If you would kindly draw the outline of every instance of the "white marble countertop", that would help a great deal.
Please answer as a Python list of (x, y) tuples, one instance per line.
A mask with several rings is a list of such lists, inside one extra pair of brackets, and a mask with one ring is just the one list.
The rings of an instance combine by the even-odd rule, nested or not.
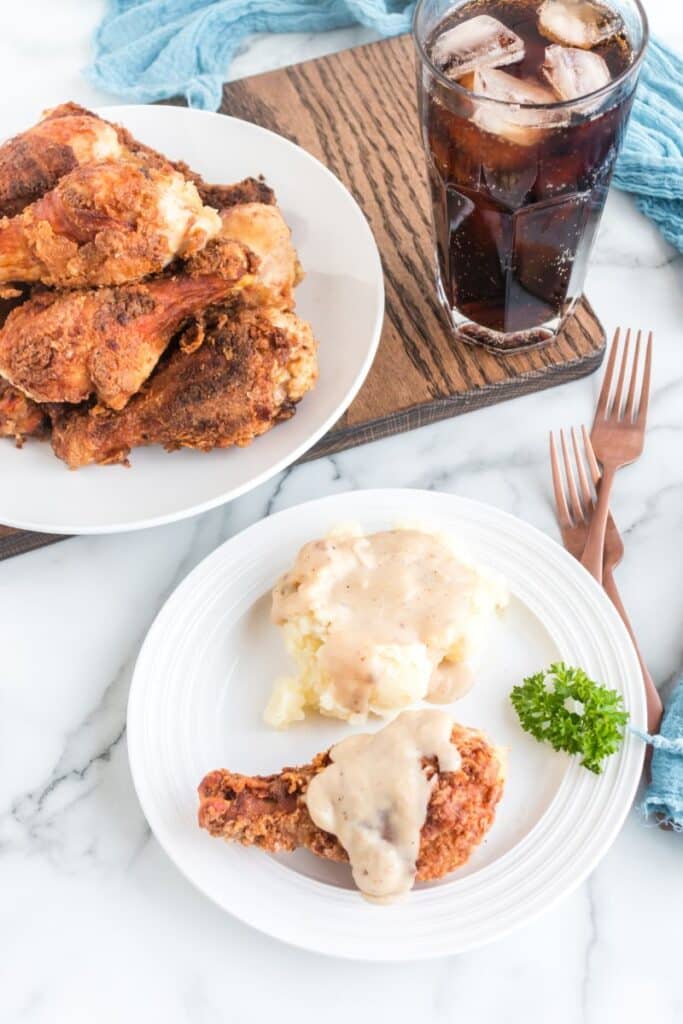
[[(290, 470), (232, 505), (180, 524), (121, 536), (76, 539), (0, 564), (0, 950), (0, 1021), (36, 1024), (82, 1024), (165, 1020), (165, 1024), (319, 1020), (332, 1024), (383, 1013), (398, 1022), (471, 1020), (539, 1024), (620, 1024), (650, 1019), (669, 1024), (683, 1019), (680, 985), (683, 837), (645, 828), (633, 813), (609, 854), (589, 880), (559, 906), (507, 940), (468, 955), (410, 966), (366, 965), (327, 959), (290, 949), (247, 928), (209, 903), (181, 877), (151, 837), (133, 791), (126, 753), (125, 706), (131, 672), (141, 641), (163, 601), (193, 566), (226, 538), (263, 515), (305, 499), (345, 489), (387, 485), (436, 488), (492, 502), (555, 535), (546, 450), (548, 429), (590, 420), (599, 380), (594, 377)], [(653, 676), (662, 687), (683, 664), (683, 461), (683, 258), (670, 249), (624, 195), (611, 196), (588, 281), (588, 294), (609, 332), (619, 323), (655, 329), (656, 353), (648, 441), (644, 457), (618, 478), (613, 508), (626, 539), (626, 557), (617, 577)], [(116, 101), (91, 89), (78, 74), (88, 58), (88, 38), (104, 8), (103, 0), (21, 0), (0, 34), (1, 134), (31, 122), (41, 108), (69, 98), (88, 104)], [(235, 77), (324, 52), (372, 36), (362, 30), (317, 36), (259, 38), (234, 62)], [(683, 48), (683, 18), (668, 0), (649, 0), (655, 29)]]

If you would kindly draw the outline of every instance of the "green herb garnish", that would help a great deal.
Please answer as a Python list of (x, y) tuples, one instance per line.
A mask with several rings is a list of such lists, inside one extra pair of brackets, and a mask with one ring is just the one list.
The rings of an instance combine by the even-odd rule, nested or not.
[(581, 755), (581, 765), (599, 775), (602, 771), (605, 758), (616, 752), (622, 742), (628, 714), (624, 709), (621, 695), (591, 680), (583, 669), (566, 666), (563, 662), (550, 665), (549, 669), (526, 678), (522, 685), (513, 687), (510, 697), (523, 729), (540, 741), (550, 742), (554, 749)]

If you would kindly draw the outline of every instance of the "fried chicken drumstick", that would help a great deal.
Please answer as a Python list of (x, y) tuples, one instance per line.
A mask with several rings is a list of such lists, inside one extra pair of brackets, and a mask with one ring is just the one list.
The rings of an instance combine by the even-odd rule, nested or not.
[[(70, 102), (46, 112), (38, 124), (0, 145), (0, 436), (22, 438), (47, 434), (48, 421), (53, 423), (55, 451), (71, 466), (125, 460), (131, 446), (160, 443), (171, 449), (187, 446), (205, 449), (244, 444), (293, 412), (295, 405), (317, 377), (316, 347), (309, 327), (290, 313), (301, 271), (289, 230), (275, 202), (274, 192), (262, 179), (248, 178), (231, 185), (208, 184), (182, 161), (174, 161), (135, 139), (128, 130)], [(181, 344), (172, 339), (184, 330)]]
[(41, 282), (48, 285), (70, 287), (127, 283), (160, 271), (178, 256), (186, 257), (199, 250), (221, 230), (221, 220), (216, 210), (203, 205), (195, 185), (175, 170), (155, 168), (129, 160), (106, 160), (78, 167), (62, 178), (54, 188), (13, 218), (0, 220), (0, 283), (12, 281)]
[(42, 120), (31, 128), (5, 142), (0, 148), (0, 215), (11, 217), (54, 187), (60, 179), (81, 164), (108, 158), (118, 158), (124, 153), (127, 133), (75, 104), (65, 103), (47, 112)]
[(204, 204), (220, 209), (238, 202), (273, 203), (273, 191), (262, 182), (252, 179), (230, 186), (208, 184), (182, 161), (173, 161), (135, 139), (123, 126), (109, 122), (75, 103), (67, 102), (47, 111), (39, 122), (31, 128), (0, 145), (0, 216), (11, 217), (54, 188), (58, 181), (78, 166), (108, 159), (135, 158), (159, 169), (176, 170), (195, 183)]
[(35, 401), (79, 403), (95, 393), (102, 404), (120, 410), (148, 377), (168, 343), (187, 318), (229, 295), (257, 265), (254, 256), (239, 243), (218, 239), (183, 265), (183, 272), (141, 283), (108, 288), (39, 293), (11, 312), (0, 332), (0, 375)]
[(91, 463), (125, 462), (132, 447), (161, 443), (170, 451), (185, 447), (203, 450), (245, 445), (280, 421), (292, 417), (296, 404), (313, 385), (317, 377), (316, 346), (309, 326), (294, 315), (277, 310), (232, 310), (207, 312), (205, 327), (190, 330), (186, 339), (163, 359), (144, 388), (118, 413), (97, 406), (87, 410), (69, 410), (64, 406), (53, 411), (52, 445), (56, 455), (74, 469)]
[[(310, 780), (330, 763), (329, 751), (316, 756), (311, 763), (298, 768), (289, 768), (276, 775), (261, 777), (245, 776), (222, 770), (210, 772), (199, 785), (199, 825), (214, 836), (260, 847), (269, 852), (290, 852), (302, 846), (321, 857), (335, 861), (348, 861), (347, 854), (335, 836), (318, 828), (311, 819), (304, 798)], [(480, 732), (454, 724), (451, 739), (461, 753), (462, 763), (459, 772), (439, 774), (431, 795), (423, 828), (417, 865), (417, 879), (426, 881), (443, 877), (465, 863), (491, 826), (504, 784), (504, 770), (497, 752)], [(423, 763), (425, 774), (430, 778), (437, 769), (434, 758)]]

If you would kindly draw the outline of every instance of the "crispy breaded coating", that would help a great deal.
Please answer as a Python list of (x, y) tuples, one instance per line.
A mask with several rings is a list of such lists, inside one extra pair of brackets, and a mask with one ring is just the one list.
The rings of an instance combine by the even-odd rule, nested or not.
[(294, 288), (302, 278), (302, 271), (292, 242), (290, 229), (276, 205), (257, 202), (245, 202), (219, 210), (222, 222), (221, 237), (233, 239), (242, 243), (255, 253), (259, 260), (259, 266), (253, 283), (242, 292), (243, 300), (251, 304), (290, 309), (294, 307)]
[(80, 164), (111, 157), (118, 158), (125, 150), (123, 130), (110, 124), (76, 104), (65, 103), (47, 112), (42, 120), (26, 131), (13, 137), (0, 146), (0, 215), (11, 217), (52, 189), (59, 180)]
[(100, 407), (70, 411), (63, 407), (50, 413), (53, 417), (52, 443), (55, 453), (73, 469), (92, 463), (125, 462), (132, 447), (161, 443), (169, 451), (185, 447), (207, 450), (247, 444), (282, 420), (293, 416), (296, 404), (317, 379), (316, 346), (309, 326), (289, 312), (269, 309), (207, 312), (206, 322), (192, 328), (160, 364), (142, 391), (119, 413)]
[(75, 287), (129, 283), (160, 271), (177, 257), (186, 257), (199, 250), (220, 231), (221, 221), (216, 211), (203, 205), (195, 186), (175, 170), (155, 168), (132, 160), (110, 159), (77, 167), (59, 181), (55, 187), (15, 217), (0, 220), (0, 283), (14, 281), (32, 282), (39, 281), (52, 286)]
[[(264, 777), (238, 775), (222, 769), (209, 773), (199, 785), (198, 824), (213, 836), (259, 847), (271, 853), (288, 852), (304, 847), (321, 857), (335, 861), (348, 861), (347, 854), (335, 836), (317, 827), (310, 817), (304, 797), (311, 779), (330, 763), (329, 752), (318, 754), (311, 763), (297, 768), (287, 768), (278, 774)], [(505, 772), (500, 754), (481, 733), (455, 724), (451, 736), (461, 755), (462, 763), (459, 772), (439, 774), (430, 797), (417, 864), (417, 879), (425, 881), (441, 878), (464, 864), (492, 825), (497, 804), (503, 793)], [(438, 770), (434, 759), (424, 759), (423, 768), (429, 778)]]
[(46, 411), (6, 381), (0, 378), (0, 437), (14, 438), (19, 447), (25, 438), (29, 436), (43, 437), (47, 432), (47, 420)]
[(136, 139), (129, 131), (72, 102), (48, 110), (36, 125), (0, 146), (0, 436), (44, 435), (54, 423), (54, 449), (72, 468), (92, 462), (125, 462), (131, 446), (160, 443), (170, 450), (184, 446), (205, 449), (243, 444), (293, 414), (296, 404), (317, 378), (316, 346), (308, 325), (284, 312), (293, 308), (293, 288), (302, 275), (288, 229), (263, 178), (248, 178), (230, 185), (208, 183), (181, 160), (173, 160)]
[[(47, 432), (48, 420), (45, 409), (41, 409), (38, 405), (0, 376), (0, 437), (13, 438), (18, 447), (22, 446), (25, 438), (29, 436), (44, 437)], [(5, 286), (0, 288), (0, 325), (5, 323), (11, 311), (17, 307), (25, 298), (24, 289)]]
[(188, 317), (199, 314), (210, 304), (226, 298), (257, 265), (254, 256), (239, 243), (218, 239), (184, 264), (182, 272), (141, 283), (109, 288), (40, 292), (11, 312), (0, 332), (0, 374), (36, 401), (78, 404), (95, 393), (101, 403), (120, 410), (147, 379), (171, 339)]
[(190, 171), (186, 176), (191, 176), (197, 186), (198, 191), (204, 203), (220, 211), (225, 210), (234, 206), (249, 203), (258, 203), (266, 205), (275, 205), (275, 192), (263, 179), (259, 178), (248, 177), (239, 182), (226, 185), (205, 183), (201, 177)]
[(250, 178), (232, 185), (209, 185), (182, 161), (173, 161), (138, 140), (123, 126), (106, 120), (78, 104), (67, 102), (47, 111), (38, 123), (0, 145), (0, 216), (12, 217), (55, 187), (58, 181), (78, 166), (111, 158), (129, 158), (133, 156), (149, 167), (177, 171), (195, 184), (204, 204), (218, 209), (245, 202), (274, 203), (273, 191), (262, 180)]

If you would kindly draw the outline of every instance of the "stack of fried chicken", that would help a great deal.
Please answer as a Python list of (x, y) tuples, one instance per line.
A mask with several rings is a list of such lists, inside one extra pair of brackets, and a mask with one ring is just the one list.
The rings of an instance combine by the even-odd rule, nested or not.
[(127, 130), (69, 102), (50, 111), (37, 125), (0, 146), (0, 434), (22, 443), (27, 436), (50, 437), (54, 453), (73, 469), (89, 464), (124, 462), (134, 446), (161, 444), (168, 450), (189, 447), (203, 450), (245, 444), (294, 413), (296, 405), (317, 379), (316, 345), (309, 325), (295, 315), (293, 290), (302, 275), (289, 230), (275, 202), (273, 191), (261, 180), (250, 178), (233, 185), (209, 185), (183, 163), (173, 162), (135, 140)]

